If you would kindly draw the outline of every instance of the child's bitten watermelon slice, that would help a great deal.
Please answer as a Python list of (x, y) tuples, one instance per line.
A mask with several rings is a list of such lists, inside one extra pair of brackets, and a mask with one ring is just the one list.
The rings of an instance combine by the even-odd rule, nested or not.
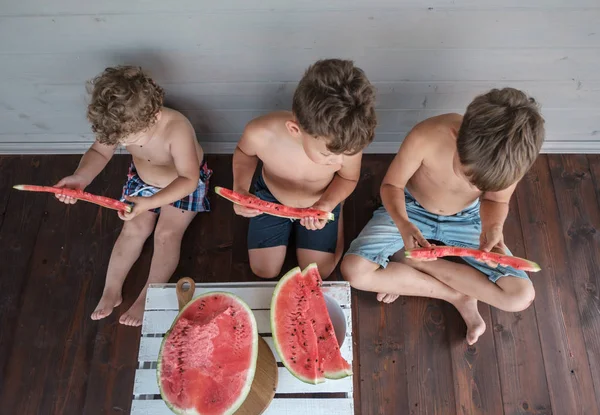
[(288, 272), (278, 283), (274, 292), (271, 305), (271, 326), (275, 347), (284, 365), (298, 379), (307, 383), (316, 384), (323, 382), (326, 378), (337, 379), (351, 375), (352, 371), (350, 366), (341, 355), (339, 347), (321, 288), (322, 282), (316, 264), (312, 264), (303, 271), (297, 267)]
[(78, 189), (60, 188), (47, 186), (27, 185), (16, 185), (12, 187), (18, 190), (51, 193), (68, 196), (80, 200), (93, 203), (103, 207), (119, 211), (130, 212), (132, 208), (127, 204), (117, 200), (108, 197), (91, 194)]
[(256, 197), (242, 195), (232, 190), (216, 186), (215, 191), (217, 194), (234, 203), (245, 207), (258, 210), (269, 215), (292, 219), (300, 219), (312, 217), (319, 219), (325, 219), (329, 221), (334, 221), (334, 214), (332, 213), (310, 208), (297, 208), (286, 206), (279, 204), (265, 201)]
[(474, 249), (450, 246), (437, 246), (426, 248), (418, 248), (406, 251), (405, 256), (412, 259), (433, 259), (446, 256), (467, 257), (472, 257), (480, 261), (492, 261), (504, 266), (511, 267), (518, 270), (533, 272), (537, 272), (541, 270), (540, 266), (536, 263), (522, 258)]
[(183, 308), (166, 334), (161, 346), (157, 369), (157, 378), (162, 397), (169, 408), (177, 414), (193, 415), (232, 415), (242, 404), (250, 391), (256, 368), (258, 349), (258, 333), (255, 318), (249, 307), (235, 295), (224, 292), (208, 292), (194, 299)]

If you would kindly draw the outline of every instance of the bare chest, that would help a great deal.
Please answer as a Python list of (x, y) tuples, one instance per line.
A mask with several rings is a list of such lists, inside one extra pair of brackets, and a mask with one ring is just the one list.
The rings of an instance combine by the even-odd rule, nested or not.
[(305, 182), (319, 182), (331, 180), (336, 171), (340, 170), (341, 165), (320, 165), (313, 162), (303, 153), (298, 151), (272, 151), (260, 157), (266, 170), (284, 180), (292, 182), (302, 181)]

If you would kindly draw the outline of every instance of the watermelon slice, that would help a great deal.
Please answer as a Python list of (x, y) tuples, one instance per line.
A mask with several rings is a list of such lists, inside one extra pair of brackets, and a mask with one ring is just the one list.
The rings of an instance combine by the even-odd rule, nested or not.
[(297, 267), (285, 274), (276, 287), (272, 298), (271, 309), (271, 326), (275, 347), (284, 365), (295, 377), (304, 382), (312, 384), (322, 383), (326, 379), (339, 379), (352, 374), (351, 366), (343, 359), (321, 288), (322, 282), (316, 264), (312, 264), (302, 271)]
[(245, 207), (258, 210), (269, 215), (292, 219), (301, 219), (311, 217), (333, 221), (335, 217), (333, 213), (311, 208), (298, 208), (290, 207), (275, 203), (265, 201), (253, 196), (245, 196), (231, 190), (217, 186), (214, 190), (217, 194), (234, 203)]
[(492, 261), (504, 266), (508, 266), (520, 270), (532, 272), (537, 272), (541, 270), (540, 266), (536, 263), (522, 258), (469, 248), (449, 246), (437, 246), (426, 248), (418, 248), (406, 251), (405, 256), (412, 259), (433, 259), (446, 256), (465, 257), (472, 257), (480, 261)]
[(68, 196), (80, 200), (93, 203), (106, 208), (122, 211), (130, 212), (132, 208), (127, 204), (117, 200), (108, 197), (91, 194), (78, 189), (60, 188), (47, 186), (27, 185), (16, 185), (12, 187), (18, 190), (38, 192), (45, 192)]
[(177, 316), (170, 330), (166, 333), (161, 346), (157, 368), (157, 377), (161, 395), (168, 407), (176, 414), (195, 415), (229, 415), (234, 413), (242, 404), (250, 391), (256, 369), (258, 350), (258, 333), (256, 321), (250, 308), (237, 296), (226, 292), (208, 292), (197, 297), (187, 304)]

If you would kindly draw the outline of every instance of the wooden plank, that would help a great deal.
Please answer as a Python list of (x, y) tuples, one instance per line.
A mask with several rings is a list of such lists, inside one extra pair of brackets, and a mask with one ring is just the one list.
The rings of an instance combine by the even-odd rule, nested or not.
[[(493, 336), (490, 332), (484, 333), (474, 345), (469, 346), (465, 341), (466, 325), (458, 312), (452, 305), (445, 303), (443, 309), (447, 323), (454, 378), (454, 392), (456, 408), (456, 413), (469, 414), (503, 414), (503, 406), (500, 379), (498, 369), (498, 363), (496, 357), (496, 349)], [(479, 311), (489, 330), (492, 326), (490, 308), (487, 304), (478, 303)]]
[[(375, 294), (353, 290), (353, 305), (355, 328), (354, 344), (355, 354), (354, 364), (355, 370), (355, 402), (357, 413), (366, 414), (408, 413), (408, 396), (405, 354), (405, 325), (402, 316), (405, 311), (403, 298), (390, 305), (384, 305), (376, 301)], [(393, 157), (392, 155), (364, 156), (360, 181), (353, 197), (352, 215), (345, 219), (352, 220), (354, 227), (353, 232), (347, 235), (347, 244), (353, 240), (371, 218), (373, 212), (379, 205), (379, 188), (382, 180)]]
[[(3, 126), (3, 135), (18, 134), (35, 134), (39, 133), (57, 135), (58, 133), (89, 134), (89, 124), (84, 115), (73, 111), (65, 112), (53, 112), (45, 111), (41, 113), (10, 111), (0, 111), (0, 122)], [(182, 112), (196, 128), (199, 135), (203, 139), (202, 133), (209, 131), (217, 133), (232, 134), (241, 134), (249, 121), (263, 114), (265, 110), (216, 110), (212, 111), (198, 110), (183, 110)], [(597, 117), (598, 109), (543, 109), (549, 134), (568, 134), (593, 136), (593, 131), (600, 131), (600, 122)], [(428, 118), (449, 112), (464, 113), (465, 106), (451, 109), (437, 109), (377, 110), (378, 124), (377, 133), (404, 133), (410, 130), (417, 123)]]
[[(502, 403), (506, 414), (524, 414), (533, 412), (539, 414), (551, 414), (552, 410), (546, 377), (538, 326), (536, 318), (536, 302), (527, 309), (518, 313), (511, 313), (492, 308), (492, 325), (488, 324), (488, 333), (493, 333), (495, 344), (500, 379)], [(504, 234), (506, 243), (514, 255), (521, 257), (527, 257), (524, 244), (517, 194), (511, 200), (509, 215), (504, 226)], [(541, 284), (545, 284), (544, 278), (532, 273), (530, 275), (536, 288)], [(534, 203), (544, 203), (544, 201), (536, 199), (531, 194)]]
[[(205, 111), (226, 110), (260, 110), (289, 109), (298, 82), (270, 82), (170, 83), (157, 79), (166, 92), (166, 105), (181, 110), (196, 110), (201, 108)], [(373, 82), (377, 89), (377, 109), (434, 109), (452, 111), (465, 108), (474, 97), (493, 88), (501, 88), (507, 85), (505, 81), (419, 82), (397, 81), (393, 82)], [(68, 112), (84, 107), (89, 99), (85, 89), (80, 83), (70, 84), (26, 84), (18, 85), (0, 81), (0, 109), (8, 111), (17, 111), (21, 113)], [(509, 86), (526, 91), (543, 104), (544, 110), (562, 108), (580, 109), (600, 108), (600, 81), (550, 81), (542, 82), (532, 81), (511, 81)], [(89, 140), (86, 136), (93, 137), (90, 132), (81, 139)]]
[[(145, 312), (142, 330), (142, 335), (155, 334), (163, 334), (169, 329), (178, 313), (176, 310), (150, 310)], [(267, 334), (271, 333), (270, 319), (268, 310), (253, 310), (257, 323), (259, 334)], [(347, 324), (350, 323), (351, 315), (351, 311), (347, 309), (343, 309), (344, 313), (347, 319)], [(350, 336), (351, 331), (347, 330), (347, 336)]]
[[(564, 237), (568, 254), (567, 258), (579, 307), (580, 323), (582, 328), (593, 384), (586, 377), (587, 369), (583, 374), (571, 371), (572, 375), (585, 385), (581, 387), (588, 393), (590, 388), (594, 387), (596, 398), (596, 412), (600, 406), (600, 300), (598, 296), (600, 260), (600, 211), (595, 187), (587, 157), (582, 155), (561, 156), (557, 155), (548, 157)], [(589, 395), (585, 398), (591, 399)]]
[[(253, 282), (251, 283), (220, 283), (197, 284), (194, 296), (195, 297), (207, 292), (222, 290), (235, 294), (239, 297), (253, 310), (269, 310), (271, 305), (271, 301), (276, 282)], [(169, 284), (161, 287), (154, 285), (149, 289), (149, 293), (147, 297), (145, 310), (177, 310), (178, 306), (174, 284)], [(342, 308), (350, 308), (350, 288), (348, 283), (344, 282), (335, 282), (325, 281), (322, 288), (325, 295), (335, 300)]]
[[(18, 320), (29, 324), (20, 324), (14, 334), (13, 347), (6, 373), (7, 379), (20, 379), (24, 381), (12, 383), (5, 389), (6, 394), (13, 397), (15, 413), (37, 413), (41, 412), (64, 413), (79, 412), (84, 402), (86, 388), (74, 387), (86, 383), (96, 325), (87, 318), (93, 309), (88, 294), (94, 272), (95, 263), (88, 258), (98, 256), (99, 245), (90, 243), (97, 235), (97, 218), (102, 215), (99, 207), (84, 204), (68, 207), (55, 200), (53, 196), (37, 195), (46, 203), (46, 207), (34, 250), (30, 260), (30, 280), (22, 294), (22, 304)], [(54, 183), (64, 176), (69, 174), (76, 168), (79, 156), (60, 157), (46, 173), (48, 180)]]
[[(589, 33), (595, 33), (600, 16), (600, 9), (567, 11), (540, 9), (499, 10), (492, 13), (487, 10), (461, 10), (433, 13), (424, 8), (417, 10), (360, 10), (332, 11), (320, 10), (299, 14), (295, 12), (255, 12), (239, 11), (223, 13), (173, 14), (94, 15), (21, 17), (4, 18), (0, 30), (2, 53), (76, 53), (94, 50), (127, 50), (131, 45), (152, 44), (154, 50), (195, 50), (199, 53), (210, 53), (215, 50), (246, 50), (260, 44), (263, 49), (302, 49), (308, 45), (318, 44), (319, 48), (331, 49), (344, 44), (350, 44), (358, 50), (381, 47), (384, 36), (386, 48), (403, 49), (537, 48), (551, 45), (555, 48), (584, 47), (600, 47), (600, 38)], [(177, 29), (160, 32), (153, 29), (158, 26)], [(427, 33), (427, 36), (412, 36), (416, 33)]]
[[(3, 209), (2, 207), (2, 225), (0, 229), (0, 251), (2, 266), (2, 276), (0, 280), (1, 311), (0, 320), (0, 374), (0, 404), (6, 410), (16, 413), (16, 403), (13, 396), (3, 393), (5, 389), (6, 371), (13, 347), (14, 333), (18, 326), (21, 297), (22, 292), (27, 283), (30, 266), (30, 261), (35, 247), (38, 231), (44, 217), (45, 203), (36, 195), (30, 193), (13, 191), (8, 187), (17, 182), (35, 182), (48, 174), (50, 168), (49, 163), (44, 163), (40, 157), (25, 156), (19, 157), (3, 158), (2, 166), (10, 169), (1, 171)], [(8, 399), (13, 400), (10, 405)]]
[(220, 282), (238, 280), (231, 274), (233, 229), (232, 222), (233, 210), (230, 202), (217, 196), (212, 190), (216, 186), (231, 187), (232, 179), (232, 173), (231, 156), (227, 155), (207, 155), (206, 158), (209, 168), (213, 169), (213, 175), (210, 180), (210, 190), (208, 195), (211, 205), (211, 213), (199, 213), (190, 225), (183, 238), (180, 261), (172, 279), (175, 283), (181, 276), (189, 276), (200, 282)]
[[(102, 2), (83, 3), (76, 0), (64, 0), (57, 4), (50, 4), (41, 0), (24, 0), (2, 9), (0, 16), (37, 15), (106, 14), (198, 13), (207, 13), (241, 11), (261, 11), (265, 12), (282, 11), (296, 11), (300, 12), (316, 10), (363, 10), (424, 8), (423, 2), (416, 0), (377, 0), (366, 4), (360, 0), (334, 0), (323, 3), (316, 0), (311, 0), (294, 3), (285, 3), (275, 0), (247, 2), (240, 0), (227, 0), (216, 3), (203, 1), (183, 0), (168, 5), (157, 0), (136, 0), (125, 2), (117, 0), (106, 0)], [(459, 2), (451, 0), (432, 0), (426, 4), (433, 12), (438, 9), (445, 11), (456, 9), (483, 9), (500, 10), (510, 8), (556, 8), (560, 9), (597, 8), (598, 4), (593, 0), (576, 0), (566, 3), (560, 0), (511, 0), (507, 1), (497, 0), (487, 1), (483, 4), (476, 0), (463, 0)]]
[[(152, 363), (157, 361), (158, 356), (163, 337), (149, 337), (143, 336), (140, 341), (140, 345), (138, 357), (138, 362), (143, 363), (148, 362)], [(348, 362), (352, 363), (352, 342), (350, 338), (346, 338), (340, 349), (342, 355)], [(278, 363), (282, 361), (275, 348), (273, 338), (264, 336), (264, 339), (271, 349)]]
[[(348, 377), (336, 380), (331, 380), (315, 385), (308, 384), (300, 381), (296, 378), (284, 367), (278, 368), (278, 382), (277, 393), (285, 394), (288, 393), (352, 393), (352, 377)], [(160, 394), (157, 382), (156, 373), (156, 369), (138, 369), (136, 372), (133, 393), (135, 395), (153, 395)]]
[(595, 188), (598, 204), (599, 209), (600, 207), (600, 155), (587, 155), (590, 167), (590, 171), (592, 179)]
[(566, 243), (561, 228), (558, 207), (546, 156), (541, 156), (517, 189), (519, 209), (527, 257), (539, 263), (543, 269), (533, 278), (544, 283), (536, 284), (535, 308), (553, 414), (574, 413), (596, 414), (598, 411), (582, 329), (583, 325), (579, 313), (571, 269), (569, 265)]
[[(353, 406), (351, 398), (342, 399), (338, 398), (326, 399), (288, 399), (276, 397), (264, 413), (262, 415), (298, 415), (302, 414), (321, 415), (347, 415), (353, 413)], [(131, 415), (171, 415), (172, 413), (162, 400), (133, 400)]]
[(154, 53), (141, 50), (136, 53), (119, 54), (106, 51), (91, 51), (84, 53), (46, 54), (15, 54), (3, 60), (3, 76), (14, 84), (25, 83), (82, 83), (108, 66), (120, 64), (132, 64), (141, 65), (163, 82), (225, 82), (298, 81), (309, 63), (326, 56), (352, 57), (373, 81), (395, 81), (401, 73), (402, 79), (413, 81), (483, 81), (507, 79), (521, 81), (531, 80), (534, 73), (537, 81), (600, 80), (596, 67), (600, 57), (600, 49), (464, 49), (428, 50), (368, 49), (359, 52), (350, 45), (341, 45), (334, 48), (304, 49), (294, 51), (295, 59), (290, 59), (287, 53), (281, 53), (274, 50), (257, 60), (255, 50), (235, 51), (216, 51), (210, 54), (198, 54), (194, 51), (166, 51), (158, 56)]
[[(112, 314), (103, 320), (93, 323), (98, 329), (93, 343), (94, 347), (89, 357), (90, 361), (87, 378), (85, 403), (76, 413), (93, 415), (103, 413), (128, 413), (131, 405), (131, 393), (137, 363), (136, 359), (139, 339), (139, 329), (128, 327), (118, 323), (119, 316), (130, 307), (147, 278), (151, 253), (151, 240), (145, 247), (140, 258), (129, 273), (123, 289), (123, 304), (114, 309)], [(87, 320), (101, 297), (108, 263), (112, 249), (121, 229), (122, 223), (114, 213), (114, 211), (102, 216), (99, 232), (100, 253), (95, 257), (95, 274), (90, 291), (90, 303), (92, 307), (84, 316)], [(95, 182), (107, 187), (100, 191), (109, 194), (118, 195), (126, 178), (128, 166), (131, 160), (130, 156), (115, 156)]]

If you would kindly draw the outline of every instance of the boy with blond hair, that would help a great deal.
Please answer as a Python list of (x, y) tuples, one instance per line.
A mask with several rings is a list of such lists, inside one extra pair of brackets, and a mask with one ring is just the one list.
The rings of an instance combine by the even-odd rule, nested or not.
[[(145, 241), (154, 231), (154, 251), (147, 283), (135, 302), (118, 320), (123, 324), (137, 327), (141, 324), (148, 284), (167, 282), (175, 270), (179, 260), (182, 237), (197, 212), (210, 211), (206, 195), (211, 172), (204, 161), (203, 153), (190, 122), (180, 113), (163, 106), (164, 91), (140, 67), (122, 66), (107, 69), (91, 82), (91, 101), (88, 107), (87, 115), (97, 139), (82, 158), (78, 168), (73, 174), (60, 180), (56, 186), (83, 190), (104, 168), (112, 157), (118, 145), (124, 145), (133, 157), (122, 198), (134, 204), (130, 213), (118, 212), (125, 223), (112, 251), (108, 267), (103, 295), (90, 318), (97, 320), (108, 316), (122, 301), (122, 288), (125, 278), (140, 254)], [(61, 195), (56, 196), (65, 203), (75, 203), (75, 199)]]
[(525, 273), (512, 268), (465, 258), (463, 263), (440, 260), (425, 262), (404, 259), (400, 250), (431, 246), (430, 240), (452, 245), (510, 254), (504, 243), (503, 226), (509, 210), (509, 202), (517, 184), (535, 161), (544, 140), (544, 121), (535, 100), (517, 89), (507, 88), (493, 90), (476, 98), (468, 107), (465, 115), (447, 114), (431, 118), (417, 125), (408, 135), (390, 166), (381, 186), (382, 205), (350, 247), (342, 263), (342, 275), (357, 289), (376, 292), (380, 301), (392, 302), (400, 295), (438, 298), (453, 303), (467, 324), (467, 342), (472, 345), (486, 329), (485, 324), (477, 309), (478, 300), (503, 310), (515, 312), (526, 309), (534, 299), (533, 285)]

